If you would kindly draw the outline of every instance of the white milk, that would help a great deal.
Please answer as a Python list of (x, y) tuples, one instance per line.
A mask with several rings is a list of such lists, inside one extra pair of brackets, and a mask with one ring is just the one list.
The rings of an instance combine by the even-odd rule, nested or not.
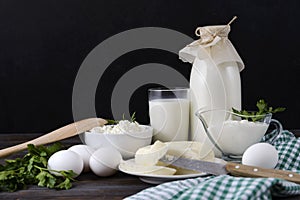
[(154, 140), (159, 140), (164, 142), (175, 141), (181, 141), (188, 140), (189, 116), (189, 100), (185, 99), (177, 99), (157, 99), (149, 101), (149, 107), (150, 123), (154, 130)]
[(246, 120), (237, 121), (229, 120), (218, 126), (213, 126), (208, 128), (208, 130), (215, 139), (220, 147), (225, 153), (233, 155), (242, 155), (247, 148), (256, 143), (260, 141), (266, 132), (268, 127), (268, 123), (258, 122), (250, 122)]
[[(191, 140), (203, 142), (207, 139), (202, 125), (199, 120), (195, 115), (196, 111), (200, 108), (207, 110), (218, 109), (231, 110), (233, 106), (235, 109), (240, 110), (241, 108), (241, 87), (239, 69), (235, 62), (229, 62), (221, 64), (216, 66), (208, 59), (201, 60), (195, 59), (193, 67), (191, 72), (190, 83), (191, 105), (190, 119), (191, 121)], [(211, 121), (209, 127), (213, 125)]]

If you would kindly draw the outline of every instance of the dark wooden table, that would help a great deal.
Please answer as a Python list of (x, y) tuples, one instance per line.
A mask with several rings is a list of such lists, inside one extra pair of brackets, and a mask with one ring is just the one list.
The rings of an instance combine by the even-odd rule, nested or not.
[[(154, 186), (140, 181), (138, 177), (132, 176), (119, 172), (115, 175), (110, 177), (105, 178), (96, 176), (92, 173), (83, 174), (77, 177), (78, 182), (73, 182), (73, 187), (69, 190), (58, 190), (50, 189), (42, 187), (34, 186), (30, 186), (25, 190), (20, 190), (12, 193), (6, 192), (0, 192), (0, 199), (66, 199), (70, 199), (74, 200), (79, 199), (122, 199), (126, 197), (136, 193), (146, 188)], [(42, 134), (31, 134), (25, 133), (23, 134), (0, 134), (0, 149), (4, 148), (24, 142), (36, 138)], [(60, 141), (67, 147), (72, 145), (81, 143), (79, 137), (75, 137), (67, 139)], [(20, 152), (7, 158), (14, 158), (23, 156), (25, 152)], [(300, 130), (292, 130), (295, 135), (300, 136)], [(295, 197), (283, 198), (281, 199), (300, 199), (300, 196), (293, 196)], [(3, 163), (5, 159), (0, 159), (0, 162)]]
[[(0, 192), (0, 199), (70, 199), (74, 200), (79, 199), (121, 199), (125, 197), (136, 193), (146, 188), (154, 186), (140, 181), (138, 177), (127, 175), (121, 172), (119, 172), (115, 175), (107, 178), (99, 177), (91, 173), (82, 174), (76, 178), (77, 182), (73, 182), (73, 187), (69, 190), (58, 190), (50, 189), (42, 187), (34, 186), (29, 186), (26, 190), (22, 190), (11, 193), (7, 192)], [(27, 134), (0, 134), (0, 149), (21, 143), (28, 141), (37, 137), (42, 134)], [(60, 142), (65, 146), (68, 147), (75, 144), (81, 144), (79, 137), (75, 137), (67, 139)], [(25, 152), (21, 152), (8, 157), (13, 159), (14, 158), (23, 156)], [(3, 163), (5, 159), (0, 159), (0, 162)]]

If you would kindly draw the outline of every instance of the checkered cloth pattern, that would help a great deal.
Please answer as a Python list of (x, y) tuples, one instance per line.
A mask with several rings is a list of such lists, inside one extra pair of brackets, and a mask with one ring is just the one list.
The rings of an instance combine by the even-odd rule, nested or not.
[[(279, 196), (283, 197), (295, 195), (300, 195), (300, 185), (280, 179), (274, 178), (253, 178), (235, 177), (228, 175), (201, 177), (183, 180), (164, 183), (157, 186), (146, 189), (134, 195), (127, 197), (126, 200), (130, 200), (155, 199), (159, 200), (164, 199), (178, 199), (182, 200), (199, 199), (223, 199), (244, 200), (272, 199), (272, 196)], [(279, 154), (279, 161), (275, 169), (280, 169), (289, 170), (300, 173), (300, 138), (296, 138), (291, 132), (284, 130), (281, 135), (279, 135), (273, 143)], [(268, 141), (276, 132), (272, 132), (264, 137), (262, 141)]]

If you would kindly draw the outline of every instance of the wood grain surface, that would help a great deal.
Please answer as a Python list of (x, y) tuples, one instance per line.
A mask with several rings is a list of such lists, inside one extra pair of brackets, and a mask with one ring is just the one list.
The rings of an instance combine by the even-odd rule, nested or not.
[[(90, 172), (83, 174), (75, 179), (79, 181), (73, 183), (73, 187), (69, 190), (59, 190), (61, 191), (35, 186), (30, 186), (25, 190), (20, 190), (12, 193), (8, 192), (0, 192), (0, 199), (75, 199), (93, 199), (91, 198), (100, 199), (122, 199), (127, 196), (134, 194), (152, 185), (140, 181), (138, 177), (127, 175), (119, 171), (116, 175), (110, 177), (102, 178), (104, 177), (99, 177)], [(33, 139), (37, 137), (41, 136), (41, 134), (29, 134), (0, 134), (0, 149), (4, 148)], [(80, 138), (76, 136), (71, 138), (60, 141), (66, 148), (72, 145), (81, 143)], [(23, 151), (12, 155), (4, 159), (0, 159), (1, 164), (3, 164), (5, 159), (10, 158), (14, 158), (23, 156), (27, 151)]]

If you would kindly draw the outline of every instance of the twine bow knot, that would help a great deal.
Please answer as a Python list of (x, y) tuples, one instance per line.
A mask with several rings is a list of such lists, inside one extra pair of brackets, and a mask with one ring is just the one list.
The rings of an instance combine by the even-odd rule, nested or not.
[(196, 36), (200, 37), (199, 41), (198, 39), (198, 44), (203, 45), (211, 43), (217, 36), (222, 38), (227, 37), (230, 30), (230, 25), (237, 17), (238, 16), (234, 16), (233, 18), (227, 25), (223, 26), (218, 26), (207, 28), (209, 27), (198, 27), (195, 31)]

